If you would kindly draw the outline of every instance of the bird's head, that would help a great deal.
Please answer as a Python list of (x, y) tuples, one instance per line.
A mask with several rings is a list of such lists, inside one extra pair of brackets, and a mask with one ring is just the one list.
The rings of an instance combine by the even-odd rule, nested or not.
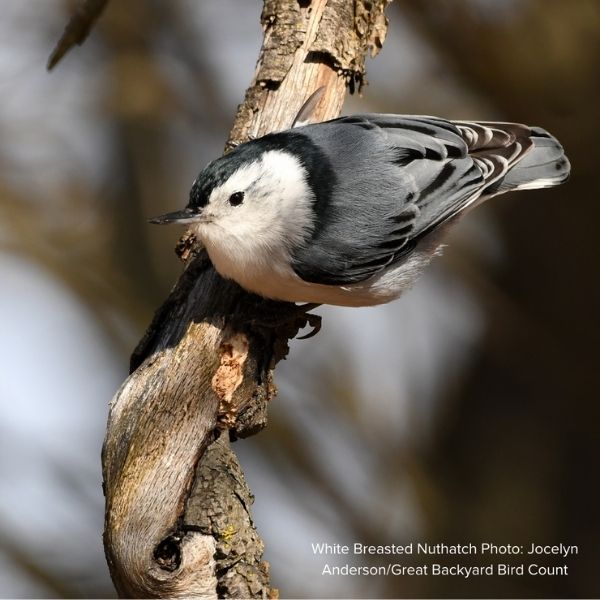
[(300, 160), (292, 153), (280, 148), (263, 147), (258, 140), (238, 147), (230, 153), (211, 162), (200, 174), (193, 184), (188, 204), (184, 209), (153, 218), (150, 222), (158, 224), (181, 224), (190, 226), (210, 250), (211, 245), (238, 244), (251, 251), (252, 243), (274, 249), (284, 243), (288, 248), (303, 241), (314, 222), (313, 203), (313, 194), (307, 180), (307, 172)]

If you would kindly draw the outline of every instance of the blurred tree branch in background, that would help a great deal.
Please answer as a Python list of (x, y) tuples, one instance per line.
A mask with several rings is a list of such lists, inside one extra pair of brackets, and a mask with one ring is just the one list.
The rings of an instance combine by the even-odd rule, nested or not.
[(70, 19), (61, 37), (57, 43), (48, 60), (47, 69), (52, 70), (62, 58), (75, 44), (80, 45), (84, 42), (99, 16), (105, 8), (108, 0), (82, 0), (77, 6), (75, 12)]

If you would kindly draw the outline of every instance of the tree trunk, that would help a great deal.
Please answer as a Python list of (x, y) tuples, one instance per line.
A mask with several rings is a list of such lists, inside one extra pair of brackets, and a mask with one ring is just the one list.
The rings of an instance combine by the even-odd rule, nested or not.
[[(303, 314), (280, 327), (257, 326), (272, 314), (293, 314), (294, 305), (264, 300), (247, 293), (232, 282), (220, 278), (193, 237), (188, 235), (180, 244), (179, 253), (187, 267), (131, 357), (131, 373), (112, 401), (102, 459), (106, 502), (104, 544), (111, 575), (120, 597), (274, 597), (278, 593), (269, 587), (268, 565), (262, 559), (263, 545), (253, 525), (249, 510), (253, 498), (228, 441), (255, 433), (266, 425), (267, 404), (275, 393), (270, 370), (287, 351), (287, 343), (308, 320)], [(265, 0), (261, 18), (265, 34), (254, 79), (238, 111), (227, 147), (272, 131), (288, 128), (301, 105), (314, 90), (323, 85), (327, 88), (313, 116), (316, 121), (338, 116), (347, 86), (360, 88), (364, 80), (364, 56), (369, 49), (374, 56), (384, 40), (387, 23), (383, 11), (389, 0)]]

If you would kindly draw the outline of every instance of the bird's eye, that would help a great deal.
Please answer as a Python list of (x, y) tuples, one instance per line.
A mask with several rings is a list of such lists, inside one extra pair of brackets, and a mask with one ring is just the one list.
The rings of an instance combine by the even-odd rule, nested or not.
[(236, 206), (241, 205), (244, 199), (244, 192), (240, 191), (233, 193), (229, 198), (229, 202), (232, 206)]

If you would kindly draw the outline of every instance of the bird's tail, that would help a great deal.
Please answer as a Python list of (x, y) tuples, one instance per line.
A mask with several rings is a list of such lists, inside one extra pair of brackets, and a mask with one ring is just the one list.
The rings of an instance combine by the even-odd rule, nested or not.
[(486, 122), (458, 122), (454, 122), (467, 145), (469, 154), (481, 171), (485, 184), (482, 194), (476, 204), (485, 199), (507, 191), (550, 187), (563, 183), (569, 177), (570, 165), (559, 142), (550, 134), (541, 128), (512, 123)]
[(502, 180), (498, 191), (520, 190), (552, 187), (563, 183), (568, 179), (570, 172), (570, 164), (560, 143), (544, 129), (531, 126), (529, 138), (532, 143), (532, 147), (524, 155), (507, 173)]

